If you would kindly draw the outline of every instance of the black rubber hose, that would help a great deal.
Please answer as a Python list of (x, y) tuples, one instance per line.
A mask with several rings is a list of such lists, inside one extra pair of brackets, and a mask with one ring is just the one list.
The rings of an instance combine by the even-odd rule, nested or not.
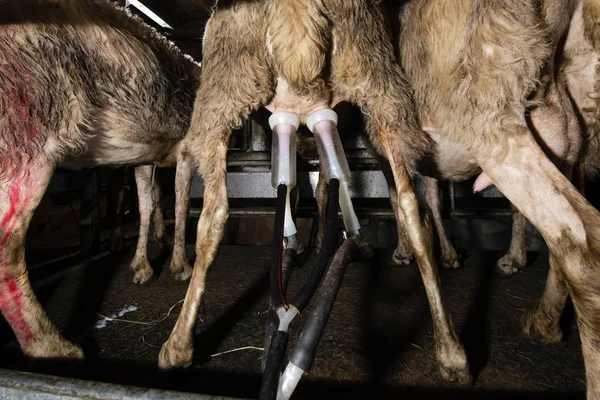
[(259, 400), (275, 400), (277, 396), (277, 392), (281, 373), (281, 368), (288, 341), (288, 332), (278, 331), (272, 337), (271, 348), (264, 372), (259, 396)]
[(296, 250), (287, 248), (283, 251), (282, 258), (282, 267), (281, 282), (283, 290), (283, 294), (287, 292), (287, 288), (292, 272), (295, 268), (297, 261), (297, 255)]
[(298, 294), (293, 299), (292, 303), (301, 313), (312, 297), (318, 286), (322, 278), (330, 259), (336, 244), (338, 220), (339, 186), (339, 180), (334, 178), (329, 181), (328, 198), (324, 238), (322, 244), (317, 261), (313, 268), (309, 277)]
[(283, 238), (283, 234), (285, 211), (286, 204), (287, 188), (286, 184), (280, 184), (277, 189), (276, 211), (275, 215), (272, 248), (271, 262), (270, 285), (270, 296), (273, 308), (276, 309), (283, 304), (283, 300), (281, 291), (280, 270), (279, 270), (281, 263)]
[(326, 325), (336, 297), (341, 284), (344, 273), (347, 267), (352, 261), (356, 253), (358, 246), (357, 238), (350, 238), (345, 241), (336, 254), (322, 284), (318, 294), (317, 301), (310, 315), (297, 344), (289, 360), (304, 371), (308, 372), (312, 365), (318, 343), (321, 337)]
[[(279, 317), (277, 316), (276, 309), (273, 305), (272, 299), (270, 302), (267, 323), (264, 344), (263, 357), (261, 363), (261, 370), (265, 372), (266, 365), (271, 353), (271, 343), (274, 333), (278, 330), (279, 324)], [(292, 270), (295, 268), (297, 255), (296, 251), (292, 249), (285, 249), (282, 256), (282, 285), (284, 293), (286, 292)]]

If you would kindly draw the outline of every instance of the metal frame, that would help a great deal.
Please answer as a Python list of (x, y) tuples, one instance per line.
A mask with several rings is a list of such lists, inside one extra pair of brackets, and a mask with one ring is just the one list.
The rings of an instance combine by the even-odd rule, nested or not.
[(237, 400), (229, 397), (213, 396), (143, 388), (67, 378), (23, 372), (19, 372), (0, 368), (0, 399), (36, 400), (41, 399), (55, 400), (89, 399), (108, 400), (120, 399), (143, 400), (226, 400)]

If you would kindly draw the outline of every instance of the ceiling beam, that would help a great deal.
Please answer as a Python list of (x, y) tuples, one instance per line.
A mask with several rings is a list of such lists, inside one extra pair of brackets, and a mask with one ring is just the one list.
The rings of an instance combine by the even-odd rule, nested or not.
[(125, 0), (125, 7), (134, 7), (140, 12), (150, 19), (163, 28), (174, 30), (172, 29), (174, 28), (170, 25), (158, 15), (151, 10), (138, 0)]

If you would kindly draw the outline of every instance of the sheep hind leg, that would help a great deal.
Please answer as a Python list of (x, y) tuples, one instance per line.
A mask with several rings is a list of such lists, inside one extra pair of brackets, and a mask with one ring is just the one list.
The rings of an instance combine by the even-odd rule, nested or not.
[(497, 136), (504, 142), (499, 143), (489, 140), (479, 140), (476, 134), (471, 138), (477, 161), (502, 192), (540, 232), (548, 245), (551, 259), (551, 268), (555, 269), (547, 285), (548, 290), (533, 317), (524, 317), (524, 331), (532, 324), (547, 341), (556, 341), (556, 322), (551, 323), (549, 328), (542, 328), (531, 320), (541, 320), (546, 310), (551, 310), (551, 315), (555, 316), (564, 304), (565, 294), (561, 279), (565, 281), (568, 293), (572, 298), (579, 328), (586, 370), (588, 398), (600, 398), (600, 355), (596, 349), (600, 339), (600, 213), (586, 201), (541, 150), (525, 126), (517, 126), (514, 132), (507, 132)]
[[(419, 211), (419, 204), (411, 180), (404, 164), (397, 145), (392, 144), (395, 142), (394, 135), (389, 130), (381, 130), (382, 145), (386, 149), (394, 174), (400, 211), (397, 215), (400, 219), (399, 223), (404, 227), (410, 248), (418, 264), (425, 288), (433, 321), (434, 337), (436, 349), (436, 357), (440, 367), (440, 371), (445, 380), (456, 381), (462, 384), (470, 384), (471, 378), (469, 367), (464, 348), (457, 335), (450, 316), (443, 301), (441, 286), (436, 266), (433, 260), (432, 245), (432, 228), (427, 214)], [(425, 219), (420, 219), (423, 214)]]
[[(228, 215), (228, 202), (226, 188), (226, 162), (228, 134), (224, 129), (215, 137), (224, 137), (226, 140), (218, 140), (210, 144), (210, 148), (215, 150), (202, 159), (202, 165), (210, 164), (210, 167), (200, 167), (205, 186), (203, 208), (197, 228), (196, 259), (191, 278), (190, 284), (179, 316), (175, 326), (168, 340), (162, 347), (159, 357), (159, 368), (164, 369), (189, 366), (192, 362), (193, 342), (192, 338), (199, 305), (205, 288), (206, 278), (208, 269), (216, 257), (218, 246), (223, 236)], [(214, 132), (207, 132), (212, 136)]]
[[(427, 215), (421, 220), (419, 205), (406, 164), (427, 150), (428, 143), (416, 120), (412, 98), (408, 83), (404, 80), (402, 71), (394, 58), (394, 53), (384, 28), (382, 16), (374, 12), (364, 15), (362, 21), (349, 21), (349, 25), (340, 27), (340, 36), (353, 32), (352, 40), (342, 41), (345, 45), (339, 47), (332, 61), (333, 87), (340, 97), (356, 103), (369, 118), (368, 134), (375, 150), (387, 158), (392, 170), (400, 210), (397, 214), (405, 230), (409, 245), (418, 264), (424, 284), (432, 316), (437, 359), (442, 376), (447, 380), (468, 384), (472, 381), (464, 348), (457, 335), (444, 303), (439, 279), (431, 250), (431, 227)], [(362, 35), (360, 26), (370, 26), (369, 37)], [(373, 48), (371, 43), (381, 43), (381, 47)], [(345, 62), (348, 60), (361, 60), (362, 62)], [(367, 60), (379, 60), (375, 64)]]
[(12, 172), (9, 178), (0, 180), (0, 195), (4, 199), (0, 203), (0, 309), (11, 327), (24, 353), (33, 358), (56, 358), (79, 359), (84, 357), (81, 349), (64, 339), (48, 318), (32, 291), (27, 275), (25, 257), (25, 238), (32, 215), (44, 194), (53, 172), (53, 167), (44, 155), (36, 155), (34, 159)]
[(240, 127), (244, 119), (248, 118), (251, 112), (266, 104), (274, 93), (274, 84), (264, 55), (268, 53), (263, 35), (256, 35), (252, 30), (264, 25), (265, 15), (261, 3), (247, 2), (235, 7), (216, 11), (207, 24), (203, 46), (203, 61), (202, 82), (197, 94), (190, 129), (184, 143), (198, 166), (198, 170), (204, 182), (204, 200), (202, 213), (197, 226), (196, 258), (190, 282), (179, 317), (169, 339), (163, 344), (159, 356), (159, 368), (166, 369), (190, 366), (193, 355), (193, 332), (206, 281), (208, 269), (216, 257), (218, 246), (224, 234), (229, 211), (226, 187), (226, 163), (227, 149), (232, 130)]
[[(567, 90), (565, 82), (558, 81), (551, 75), (547, 75), (544, 84), (544, 88), (537, 93), (542, 103), (530, 115), (529, 125), (535, 138), (539, 144), (568, 179), (572, 178), (575, 173), (580, 171), (576, 161), (580, 158), (582, 139), (581, 127)], [(526, 243), (526, 235), (527, 219), (511, 203), (512, 223), (512, 234), (510, 247), (508, 253), (497, 262), (497, 266), (504, 275), (512, 275), (525, 267), (527, 262)], [(575, 163), (578, 168), (573, 168)]]

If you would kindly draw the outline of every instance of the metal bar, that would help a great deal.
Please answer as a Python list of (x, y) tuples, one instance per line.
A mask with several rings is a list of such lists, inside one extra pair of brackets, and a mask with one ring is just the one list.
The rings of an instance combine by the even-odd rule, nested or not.
[[(238, 218), (242, 217), (247, 218), (257, 218), (272, 217), (276, 214), (274, 208), (270, 209), (256, 208), (231, 208), (229, 211), (229, 217), (234, 218)], [(386, 209), (356, 208), (355, 210), (359, 218), (380, 219), (394, 219), (395, 217), (391, 209)], [(299, 209), (297, 213), (299, 217), (312, 217), (317, 215), (317, 210), (305, 208), (306, 209)], [(199, 217), (201, 214), (202, 208), (194, 208), (189, 211), (189, 216), (194, 217)], [(338, 214), (338, 218), (343, 218), (341, 211)]]
[[(227, 185), (228, 197), (232, 199), (241, 198), (255, 198), (270, 199), (276, 197), (276, 192), (271, 185), (271, 171), (248, 171), (246, 172), (229, 172), (227, 175)], [(375, 199), (380, 198), (388, 198), (388, 188), (384, 177), (381, 171), (370, 170), (368, 171), (353, 171), (352, 178), (352, 184), (350, 191), (351, 196), (356, 199), (365, 198)], [(307, 198), (314, 198), (315, 194), (315, 190), (318, 180), (318, 171), (312, 171), (308, 172), (298, 172), (298, 181), (297, 185), (300, 191), (300, 196)], [(202, 198), (204, 189), (203, 181), (199, 175), (195, 175), (192, 182), (190, 193), (192, 198)]]
[(97, 382), (37, 374), (0, 369), (0, 399), (16, 399), (23, 400), (46, 399), (55, 400), (87, 399), (110, 400), (117, 399), (164, 400), (168, 399), (179, 400), (234, 400), (234, 398), (196, 394), (181, 393), (177, 392)]
[(506, 218), (511, 216), (511, 212), (510, 209), (481, 209), (477, 210), (473, 209), (465, 209), (463, 210), (459, 209), (451, 212), (449, 216), (452, 219), (477, 218)]
[[(227, 167), (234, 167), (259, 166), (271, 167), (270, 152), (259, 146), (263, 146), (258, 139), (249, 143), (250, 146), (256, 146), (256, 150), (247, 151), (245, 152), (237, 150), (231, 151), (228, 154)], [(377, 166), (377, 162), (367, 150), (359, 149), (354, 150), (347, 150), (347, 157), (348, 161), (353, 167), (357, 164)], [(303, 158), (302, 162), (307, 165), (314, 167), (319, 166), (319, 162), (318, 158)]]

